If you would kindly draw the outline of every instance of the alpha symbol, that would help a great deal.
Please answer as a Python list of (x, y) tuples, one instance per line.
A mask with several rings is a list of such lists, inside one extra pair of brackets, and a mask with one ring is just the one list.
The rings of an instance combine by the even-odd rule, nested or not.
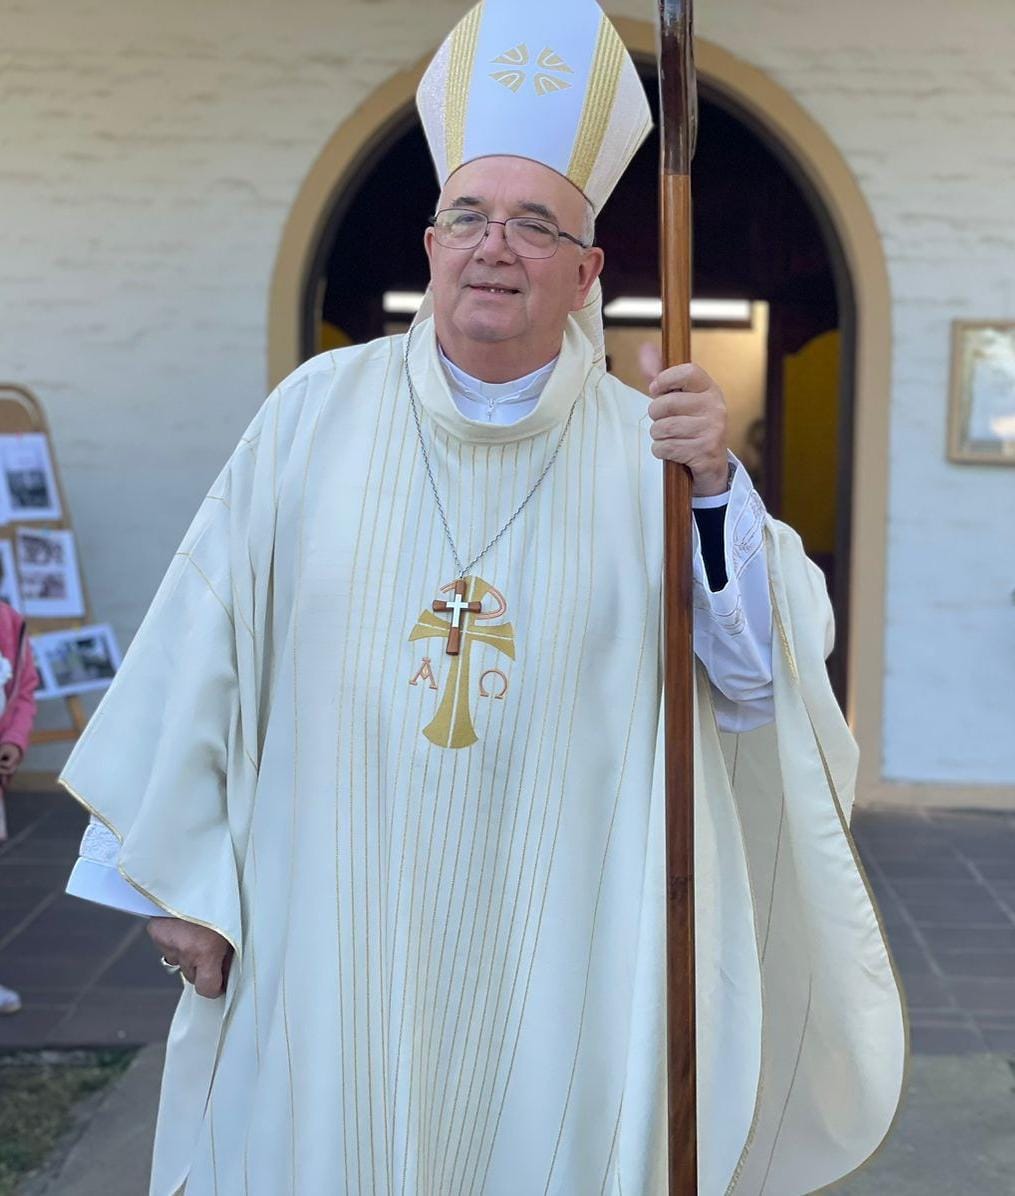
[(420, 667), (416, 674), (410, 679), (409, 684), (415, 686), (420, 681), (427, 682), (430, 689), (437, 690), (436, 678), (433, 673), (431, 658), (424, 656)]

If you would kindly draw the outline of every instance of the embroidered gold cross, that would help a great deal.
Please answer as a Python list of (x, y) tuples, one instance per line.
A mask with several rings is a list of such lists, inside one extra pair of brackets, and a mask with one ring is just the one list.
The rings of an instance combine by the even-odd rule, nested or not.
[[(450, 668), (442, 697), (434, 718), (423, 730), (424, 736), (437, 746), (455, 749), (468, 747), (478, 741), (470, 711), (470, 681), (471, 649), (475, 643), (488, 644), (511, 659), (515, 659), (514, 632), (510, 622), (483, 627), (483, 621), (498, 617), (507, 609), (502, 598), (492, 585), (477, 577), (472, 577), (455, 584), (452, 602), (434, 602), (434, 610), (421, 613), (409, 637), (410, 641), (441, 637), (449, 640), (457, 633), (457, 653), (448, 652)], [(500, 599), (499, 608), (484, 616), (482, 609), (483, 600), (491, 594)], [(438, 613), (452, 612), (451, 624), (437, 617)]]

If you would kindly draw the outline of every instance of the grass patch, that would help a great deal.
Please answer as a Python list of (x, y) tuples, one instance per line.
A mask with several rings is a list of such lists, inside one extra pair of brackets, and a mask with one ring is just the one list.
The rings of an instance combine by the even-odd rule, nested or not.
[(100, 1090), (123, 1072), (136, 1052), (132, 1049), (61, 1051), (49, 1050), (0, 1052), (0, 1196), (12, 1196), (20, 1179), (43, 1163), (71, 1122), (72, 1111), (79, 1101)]

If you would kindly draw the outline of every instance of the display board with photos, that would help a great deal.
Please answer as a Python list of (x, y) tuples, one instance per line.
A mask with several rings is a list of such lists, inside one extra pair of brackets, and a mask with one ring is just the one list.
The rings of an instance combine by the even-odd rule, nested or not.
[(73, 530), (44, 413), (36, 396), (21, 386), (0, 384), (0, 598), (25, 615), (40, 679), (36, 698), (64, 700), (71, 725), (35, 731), (33, 744), (75, 739), (88, 719), (79, 695), (107, 688), (121, 660), (114, 634), (109, 625), (92, 623)]

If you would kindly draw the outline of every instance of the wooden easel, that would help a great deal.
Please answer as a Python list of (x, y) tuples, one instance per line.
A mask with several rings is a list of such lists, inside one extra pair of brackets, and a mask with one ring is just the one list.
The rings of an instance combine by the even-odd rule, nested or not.
[[(42, 433), (46, 437), (62, 513), (61, 520), (34, 520), (18, 524), (0, 524), (0, 538), (15, 543), (15, 527), (73, 530), (67, 501), (46, 418), (40, 403), (30, 391), (17, 385), (0, 383), (0, 434)], [(64, 728), (53, 728), (32, 731), (32, 745), (76, 740), (85, 727), (88, 717), (79, 696), (72, 695), (64, 698), (71, 725)], [(90, 621), (90, 605), (83, 575), (81, 583), (85, 609), (85, 618), (60, 619), (44, 618), (28, 618), (28, 634), (32, 635), (84, 626)], [(80, 571), (80, 556), (78, 552), (78, 563)]]

